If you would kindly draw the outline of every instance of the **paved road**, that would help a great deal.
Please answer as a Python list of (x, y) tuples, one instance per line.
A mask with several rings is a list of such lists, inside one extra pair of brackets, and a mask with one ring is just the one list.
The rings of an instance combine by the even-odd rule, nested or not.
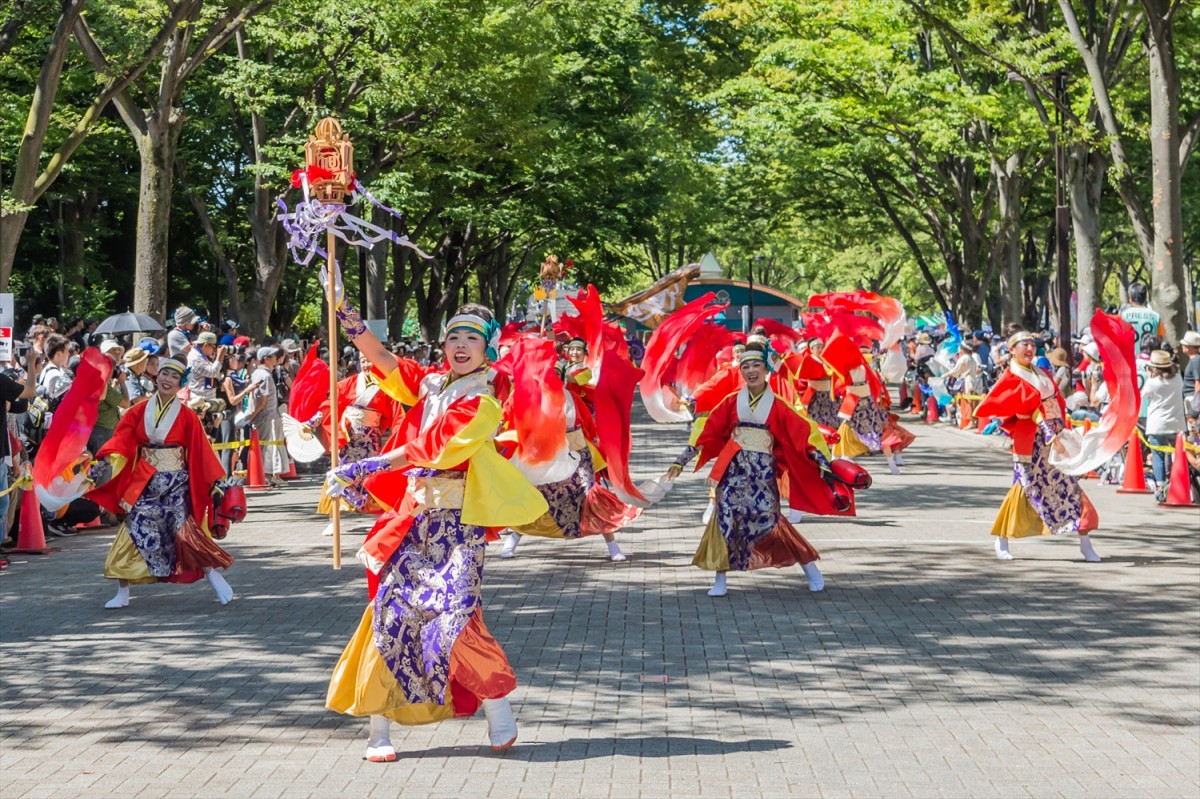
[[(505, 646), (521, 682), (513, 698), (520, 725), (519, 745), (502, 757), (488, 752), (483, 717), (394, 732), (401, 760), (385, 766), (363, 762), (365, 723), (323, 709), (327, 676), (360, 615), (366, 594), (352, 555), (365, 531), (361, 522), (346, 539), (347, 568), (333, 572), (311, 482), (252, 498), (252, 516), (227, 541), (238, 560), (229, 575), (238, 599), (221, 608), (205, 585), (137, 587), (125, 612), (102, 610), (113, 589), (100, 575), (111, 532), (67, 539), (57, 555), (19, 559), (0, 578), (0, 795), (7, 799), (42, 797), (388, 797), (1198, 796), (1200, 786), (1200, 513), (1159, 510), (1146, 497), (1116, 495), (1110, 487), (1088, 486), (1105, 524), (1095, 541), (1106, 562), (1085, 565), (1070, 540), (1017, 541), (1011, 564), (993, 560), (987, 530), (1009, 482), (1008, 457), (967, 433), (913, 424), (920, 435), (899, 478), (880, 470), (854, 521), (806, 521), (801, 529), (820, 550), (829, 588), (811, 596), (799, 568), (734, 576), (726, 599), (707, 598), (708, 576), (689, 566), (705, 495), (700, 477), (685, 477), (670, 498), (623, 537), (631, 562), (611, 565), (597, 539), (573, 543), (527, 540), (511, 562), (489, 555), (485, 593), (488, 625)], [(661, 473), (685, 435), (681, 428), (637, 426), (638, 477)]]

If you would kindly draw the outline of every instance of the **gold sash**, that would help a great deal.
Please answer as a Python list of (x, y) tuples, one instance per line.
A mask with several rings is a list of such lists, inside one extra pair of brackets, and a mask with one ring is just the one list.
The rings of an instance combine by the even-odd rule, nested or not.
[(457, 478), (441, 476), (413, 477), (410, 493), (416, 504), (414, 512), (431, 508), (444, 509), (462, 509), (464, 500), (465, 482), (464, 478)]
[(183, 470), (185, 466), (184, 449), (180, 446), (162, 448), (146, 447), (141, 448), (141, 456), (147, 463), (158, 471), (170, 472)]
[(570, 451), (575, 452), (581, 451), (587, 448), (587, 441), (581, 428), (576, 428), (567, 431), (567, 442)]
[(740, 425), (734, 428), (733, 439), (743, 450), (766, 453), (771, 453), (773, 449), (773, 436), (768, 430), (760, 428), (743, 426)]

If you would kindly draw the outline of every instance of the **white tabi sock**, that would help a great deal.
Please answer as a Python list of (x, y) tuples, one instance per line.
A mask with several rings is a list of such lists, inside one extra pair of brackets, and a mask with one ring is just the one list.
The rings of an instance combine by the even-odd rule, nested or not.
[(727, 577), (725, 572), (718, 572), (713, 586), (708, 592), (708, 596), (713, 597), (721, 597), (727, 595)]
[(825, 584), (824, 578), (816, 561), (812, 561), (801, 565), (804, 571), (808, 580), (810, 591), (814, 593), (823, 591)]
[(997, 559), (1002, 560), (1014, 560), (1013, 556), (1009, 550), (1009, 541), (1007, 537), (995, 536), (995, 550)]
[(903, 457), (900, 453), (895, 453), (892, 457), (896, 464), (901, 466), (905, 464)]
[(506, 696), (502, 698), (483, 700), (482, 704), (488, 724), (489, 741), (493, 751), (504, 751), (511, 747), (517, 738), (517, 726), (511, 705)]
[(888, 457), (887, 460), (889, 470), (891, 474), (896, 475), (900, 475), (899, 465), (894, 457)]
[(621, 550), (619, 545), (616, 540), (606, 542), (610, 557), (610, 560), (617, 562), (622, 562), (627, 560), (626, 556)]
[(515, 556), (515, 552), (521, 538), (520, 534), (513, 532), (507, 537), (503, 546), (500, 552), (500, 557), (505, 558), (511, 558)]
[(234, 593), (231, 587), (221, 574), (211, 567), (205, 567), (204, 572), (206, 578), (212, 587), (221, 605), (227, 605), (234, 597)]
[(396, 753), (390, 739), (390, 721), (387, 717), (380, 715), (372, 715), (369, 719), (369, 733), (366, 759), (371, 762), (391, 762), (397, 759)]
[(107, 609), (117, 609), (127, 607), (130, 599), (130, 590), (128, 586), (119, 586), (116, 595), (103, 606)]
[(1101, 562), (1102, 559), (1095, 550), (1091, 542), (1090, 535), (1079, 535), (1079, 542), (1080, 550), (1086, 562)]

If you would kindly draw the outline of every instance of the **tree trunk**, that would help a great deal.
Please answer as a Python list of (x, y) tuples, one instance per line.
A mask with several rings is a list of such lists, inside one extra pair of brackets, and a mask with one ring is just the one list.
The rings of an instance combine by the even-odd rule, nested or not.
[(139, 153), (141, 165), (135, 261), (134, 311), (152, 316), (161, 322), (165, 320), (167, 308), (168, 239), (175, 159), (183, 118), (182, 110), (168, 106), (147, 119), (147, 129), (141, 140)]
[(1160, 0), (1143, 0), (1147, 10), (1149, 34), (1148, 51), (1150, 83), (1150, 129), (1154, 240), (1152, 256), (1148, 265), (1152, 295), (1151, 305), (1162, 315), (1168, 341), (1175, 344), (1187, 329), (1187, 300), (1183, 290), (1186, 283), (1183, 261), (1183, 240), (1180, 155), (1179, 102), (1179, 79), (1175, 62), (1172, 21), (1164, 18), (1171, 3)]
[(1108, 162), (1102, 155), (1085, 144), (1078, 143), (1071, 146), (1067, 159), (1067, 176), (1070, 210), (1075, 250), (1078, 299), (1078, 329), (1081, 331), (1088, 327), (1095, 310), (1103, 304), (1103, 266), (1101, 258), (1100, 232), (1101, 222), (1101, 199)]
[(993, 160), (992, 169), (997, 181), (998, 208), (1000, 213), (1001, 225), (997, 232), (998, 244), (1000, 248), (1000, 314), (1001, 324), (1022, 321), (1023, 311), (1021, 243), (1022, 185), (1020, 169), (1022, 160), (1019, 155), (1014, 154), (1002, 165)]

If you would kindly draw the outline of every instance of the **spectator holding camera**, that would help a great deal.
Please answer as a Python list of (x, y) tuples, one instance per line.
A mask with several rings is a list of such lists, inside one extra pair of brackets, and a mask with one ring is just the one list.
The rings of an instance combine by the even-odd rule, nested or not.
[(126, 394), (131, 405), (147, 400), (155, 392), (154, 382), (148, 377), (147, 372), (150, 356), (147, 350), (139, 346), (124, 353), (122, 360), (122, 374), (125, 380)]
[(225, 401), (217, 397), (217, 387), (221, 377), (225, 348), (217, 346), (217, 335), (209, 330), (199, 334), (194, 345), (188, 353), (187, 358), (188, 373), (187, 382), (189, 393), (188, 406), (200, 413), (210, 412), (218, 413), (225, 409)]

